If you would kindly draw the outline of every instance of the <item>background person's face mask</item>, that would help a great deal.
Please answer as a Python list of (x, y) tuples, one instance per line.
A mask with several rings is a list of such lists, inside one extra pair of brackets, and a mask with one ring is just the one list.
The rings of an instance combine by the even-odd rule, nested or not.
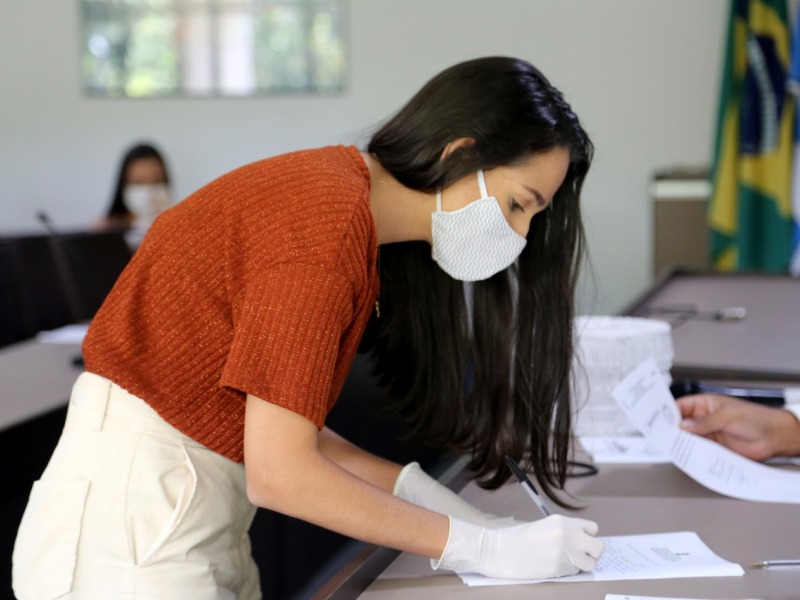
[(137, 218), (146, 221), (151, 221), (170, 206), (171, 202), (167, 186), (163, 184), (132, 184), (126, 186), (123, 191), (123, 198), (128, 209), (137, 216)]
[(481, 198), (456, 211), (445, 212), (441, 211), (441, 192), (437, 192), (437, 207), (432, 216), (432, 257), (446, 273), (455, 279), (463, 281), (476, 281), (486, 279), (510, 266), (518, 257), (528, 241), (510, 226), (496, 198), (488, 195), (483, 170), (477, 172)]

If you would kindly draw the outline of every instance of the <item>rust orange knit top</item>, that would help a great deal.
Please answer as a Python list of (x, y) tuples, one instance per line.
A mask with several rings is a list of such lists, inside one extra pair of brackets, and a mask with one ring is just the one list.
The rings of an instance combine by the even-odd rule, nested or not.
[(369, 204), (369, 170), (357, 148), (338, 146), (287, 154), (247, 165), (208, 184), (158, 218), (92, 322), (82, 349), (87, 370), (105, 377), (147, 402), (170, 424), (207, 447), (237, 462), (243, 461), (244, 400), (248, 393), (299, 413), (321, 427), (343, 385), (376, 298), (379, 284), (376, 269), (377, 235)]

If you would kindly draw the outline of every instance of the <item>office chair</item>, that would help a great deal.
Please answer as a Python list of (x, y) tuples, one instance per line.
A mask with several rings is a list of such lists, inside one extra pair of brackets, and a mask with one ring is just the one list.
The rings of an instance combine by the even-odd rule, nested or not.
[(132, 256), (132, 252), (126, 241), (122, 231), (103, 231), (56, 234), (49, 237), (53, 258), (57, 267), (72, 322), (88, 321), (94, 316)]
[(13, 250), (10, 245), (3, 240), (0, 240), (0, 347), (22, 340), (26, 337), (22, 322), (21, 308), (15, 290), (15, 285), (13, 257)]
[(4, 344), (31, 338), (39, 331), (57, 328), (72, 322), (70, 312), (50, 243), (50, 235), (18, 235), (0, 238), (0, 267), (2, 283), (2, 312), (0, 316), (0, 327)]

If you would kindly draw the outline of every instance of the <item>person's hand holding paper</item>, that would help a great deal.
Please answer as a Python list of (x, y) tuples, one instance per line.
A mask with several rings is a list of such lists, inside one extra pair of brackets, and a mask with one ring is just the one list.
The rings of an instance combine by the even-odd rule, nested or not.
[(613, 396), (631, 422), (641, 431), (648, 445), (669, 457), (674, 464), (688, 475), (706, 487), (719, 493), (740, 499), (773, 502), (800, 503), (800, 474), (782, 470), (756, 463), (712, 441), (680, 429), (681, 415), (669, 390), (660, 375), (654, 361), (648, 360), (628, 375), (613, 391)]
[(676, 401), (684, 419), (680, 426), (686, 431), (709, 438), (752, 460), (761, 461), (780, 456), (800, 456), (800, 423), (797, 416), (790, 411), (761, 405), (731, 397), (715, 394), (697, 394), (682, 397)]

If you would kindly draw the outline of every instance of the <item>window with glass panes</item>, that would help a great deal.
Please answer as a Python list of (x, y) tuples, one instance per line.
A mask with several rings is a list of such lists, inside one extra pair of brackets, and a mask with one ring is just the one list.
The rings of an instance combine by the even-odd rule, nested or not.
[(345, 0), (81, 0), (82, 22), (81, 70), (84, 89), (89, 95), (129, 97), (178, 96), (245, 96), (276, 93), (328, 93), (343, 90), (346, 77)]

